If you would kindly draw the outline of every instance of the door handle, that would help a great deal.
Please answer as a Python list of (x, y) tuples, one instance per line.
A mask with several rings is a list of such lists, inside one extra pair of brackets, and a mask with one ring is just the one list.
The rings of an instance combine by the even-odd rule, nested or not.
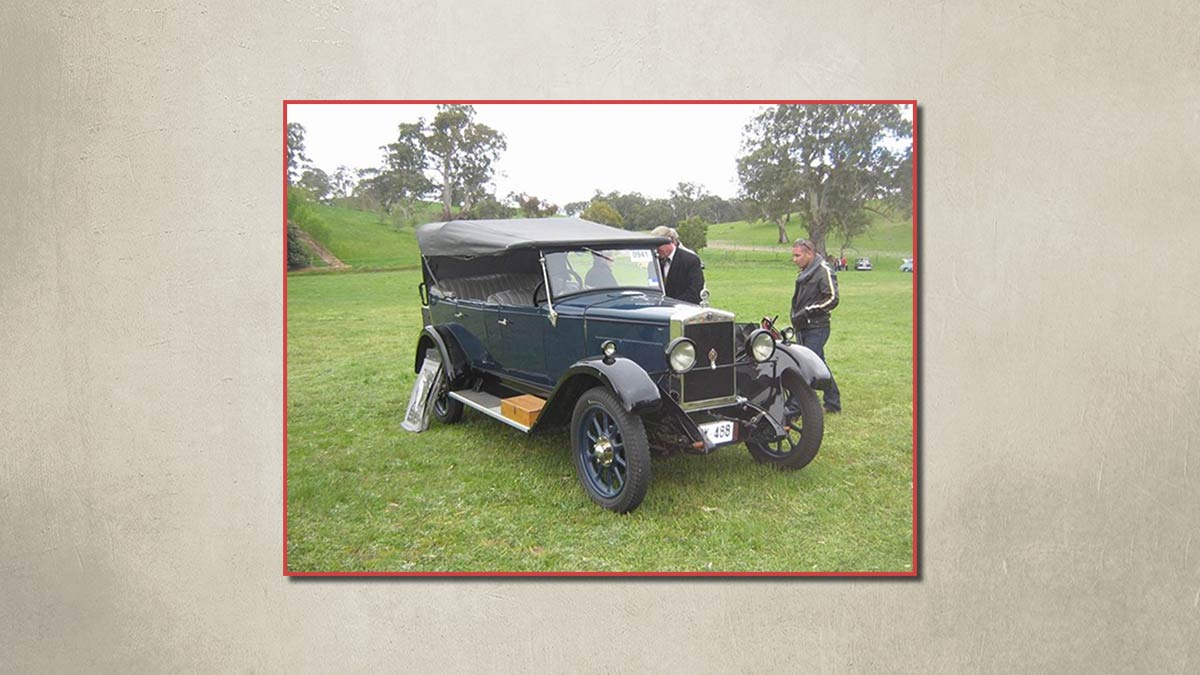
[(456, 312), (454, 315), (455, 318), (461, 318), (465, 315), (461, 312)]
[(507, 319), (501, 319), (497, 322), (503, 326), (507, 326), (508, 324)]

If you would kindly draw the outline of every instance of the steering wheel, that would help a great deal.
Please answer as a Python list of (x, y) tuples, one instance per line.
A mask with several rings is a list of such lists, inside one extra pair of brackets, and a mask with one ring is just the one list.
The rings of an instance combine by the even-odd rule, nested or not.
[(584, 284), (583, 280), (577, 272), (572, 269), (566, 269), (567, 273), (571, 278), (563, 283), (563, 292), (571, 292), (583, 289), (584, 288)]
[[(561, 288), (557, 289), (560, 294), (575, 292), (584, 289), (583, 281), (579, 274), (573, 270), (565, 270), (568, 278), (561, 280)], [(545, 288), (545, 281), (540, 281), (533, 291), (533, 301), (534, 305), (539, 304), (538, 299), (538, 293)]]

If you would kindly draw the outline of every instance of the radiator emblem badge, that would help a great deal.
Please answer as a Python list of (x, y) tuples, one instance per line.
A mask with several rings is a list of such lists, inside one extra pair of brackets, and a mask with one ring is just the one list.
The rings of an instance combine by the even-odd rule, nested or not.
[(710, 363), (710, 369), (715, 370), (716, 366), (716, 362), (718, 357), (718, 352), (714, 348), (709, 350), (708, 356)]

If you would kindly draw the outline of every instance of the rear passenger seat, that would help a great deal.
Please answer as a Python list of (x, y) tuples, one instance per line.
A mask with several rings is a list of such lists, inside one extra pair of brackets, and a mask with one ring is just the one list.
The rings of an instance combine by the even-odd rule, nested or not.
[(438, 287), (442, 292), (453, 293), (456, 298), (486, 301), (490, 304), (519, 305), (533, 305), (532, 294), (537, 285), (542, 279), (540, 275), (532, 274), (494, 274), (485, 276), (439, 280)]

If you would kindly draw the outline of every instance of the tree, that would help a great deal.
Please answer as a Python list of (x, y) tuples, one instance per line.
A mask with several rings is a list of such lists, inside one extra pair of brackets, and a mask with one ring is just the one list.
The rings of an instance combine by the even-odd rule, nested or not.
[(415, 123), (405, 123), (398, 125), (398, 135), (395, 141), (380, 148), (384, 153), (383, 168), (360, 171), (360, 187), (378, 203), (385, 213), (390, 214), (394, 208), (399, 208), (404, 218), (411, 219), (418, 201), (433, 191), (434, 185), (425, 173), (427, 162), (425, 148), (425, 127), (422, 119)]
[(308, 164), (309, 160), (305, 153), (304, 141), (305, 133), (304, 127), (298, 123), (292, 122), (287, 124), (287, 163), (288, 183), (291, 184), (295, 182), (302, 167)]
[(868, 230), (869, 222), (865, 208), (837, 216), (830, 232), (840, 238), (839, 257), (845, 257), (846, 249), (849, 248), (854, 238)]
[(333, 190), (331, 179), (323, 170), (314, 167), (305, 170), (299, 181), (298, 185), (308, 190), (314, 199), (321, 202), (326, 202), (332, 195)]
[(470, 211), (464, 217), (468, 219), (506, 219), (514, 217), (517, 213), (517, 209), (496, 199), (494, 195), (489, 194), (475, 203)]
[(739, 178), (745, 199), (755, 207), (755, 220), (762, 218), (775, 224), (778, 229), (778, 243), (786, 243), (790, 240), (786, 228), (798, 197), (798, 190), (786, 157), (780, 157), (780, 152), (767, 142), (761, 147), (755, 148), (737, 160)]
[(740, 214), (736, 204), (715, 195), (705, 195), (697, 202), (696, 215), (710, 223), (719, 223), (740, 220)]
[(583, 212), (581, 217), (586, 220), (616, 227), (622, 227), (624, 220), (621, 214), (612, 206), (605, 201), (596, 199), (591, 202)]
[(641, 194), (636, 192), (630, 193), (622, 193), (615, 191), (604, 194), (597, 190), (592, 201), (601, 201), (605, 202), (617, 211), (622, 217), (623, 227), (630, 229), (643, 229), (642, 212), (649, 204), (649, 200)]
[(673, 210), (666, 199), (655, 199), (639, 212), (639, 222), (629, 229), (650, 230), (660, 226), (674, 226), (678, 221)]
[(422, 146), (429, 160), (429, 166), (440, 179), (433, 184), (441, 195), (443, 219), (450, 220), (452, 206), (462, 204), (462, 211), (470, 211), (472, 203), (483, 197), (494, 173), (493, 165), (506, 146), (503, 134), (485, 125), (474, 122), (475, 109), (468, 105), (438, 105), (438, 112), (422, 137)]
[(736, 161), (744, 195), (758, 203), (764, 215), (778, 225), (781, 244), (787, 241), (786, 225), (793, 210), (802, 215), (814, 246), (823, 254), (827, 236), (832, 228), (850, 226), (856, 222), (853, 213), (867, 207), (873, 199), (896, 204), (898, 174), (906, 154), (894, 149), (911, 136), (911, 125), (903, 119), (898, 106), (882, 104), (852, 105), (816, 104), (812, 105), (783, 105), (767, 108), (745, 127), (743, 139), (743, 155)]
[(698, 210), (701, 200), (712, 197), (703, 186), (688, 182), (679, 182), (675, 188), (671, 190), (669, 200), (677, 220), (682, 221), (699, 215)]
[(378, 180), (378, 176), (383, 172), (379, 169), (373, 168), (357, 169), (357, 181), (352, 196), (366, 201), (366, 205), (359, 208), (368, 208), (372, 210), (383, 209), (384, 200), (386, 196), (385, 181)]
[(679, 222), (677, 232), (681, 243), (685, 246), (693, 251), (697, 252), (707, 246), (707, 234), (708, 224), (698, 216), (692, 216), (683, 221)]
[(587, 207), (589, 202), (585, 201), (568, 202), (563, 208), (564, 213), (569, 216), (575, 216), (579, 214)]
[(356, 182), (354, 174), (350, 168), (341, 164), (330, 179), (332, 192), (334, 198), (342, 198), (349, 197), (353, 192)]
[(912, 146), (908, 144), (904, 154), (892, 172), (890, 183), (890, 197), (889, 201), (905, 218), (912, 218), (912, 205), (914, 184)]
[(523, 215), (528, 218), (541, 218), (553, 216), (558, 212), (558, 206), (547, 201), (544, 202), (537, 197), (520, 193), (510, 195), (510, 199), (515, 202)]

